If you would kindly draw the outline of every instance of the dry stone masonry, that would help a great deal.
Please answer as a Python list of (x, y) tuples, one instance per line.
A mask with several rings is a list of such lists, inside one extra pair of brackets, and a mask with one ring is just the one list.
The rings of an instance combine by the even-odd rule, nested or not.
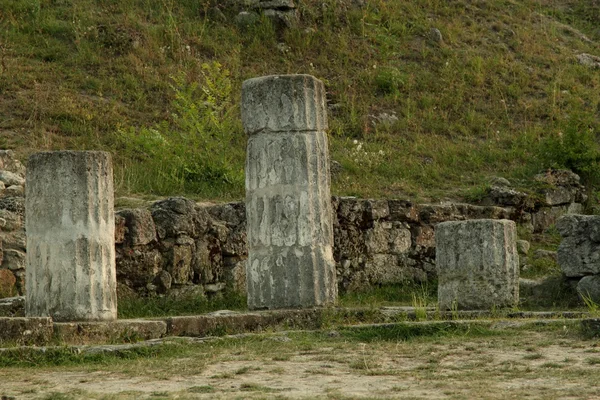
[(51, 317), (56, 321), (87, 321), (116, 319), (115, 229), (113, 177), (111, 157), (109, 153), (60, 151), (38, 153), (31, 156), (28, 162), (26, 196), (27, 267), (26, 314), (30, 317)]
[(24, 293), (25, 285), (25, 261), (26, 245), (25, 232), (23, 228), (24, 220), (24, 186), (26, 169), (15, 157), (13, 152), (9, 150), (0, 150), (0, 298)]
[[(579, 210), (585, 197), (578, 176), (568, 171), (549, 171), (539, 176), (543, 189), (537, 196), (529, 197), (510, 188), (510, 182), (500, 178), (493, 182), (494, 191), (490, 190), (491, 205), (475, 205), (451, 203), (435, 204), (417, 204), (404, 200), (380, 200), (332, 197), (334, 242), (333, 251), (337, 274), (338, 290), (355, 291), (385, 284), (428, 281), (436, 278), (434, 229), (439, 222), (478, 219), (512, 219), (538, 232), (546, 229), (559, 215)], [(118, 211), (115, 216), (116, 261), (119, 296), (146, 296), (159, 295), (180, 296), (217, 295), (224, 292), (246, 293), (246, 276), (245, 267), (247, 259), (246, 212), (244, 202), (220, 204), (197, 203), (183, 198), (169, 198), (145, 207)], [(26, 243), (24, 225), (25, 204), (24, 186), (6, 177), (5, 188), (0, 191), (0, 298), (25, 293), (25, 271)], [(25, 178), (25, 168), (10, 151), (0, 151), (0, 171), (7, 171)], [(593, 282), (591, 275), (581, 283)]]
[(439, 223), (436, 227), (436, 258), (438, 273), (438, 302), (441, 310), (458, 309), (484, 310), (496, 307), (510, 307), (518, 305), (519, 295), (519, 264), (516, 246), (516, 223), (508, 220), (472, 220), (467, 221)]
[(285, 75), (256, 78), (244, 82), (242, 89), (242, 119), (245, 131), (249, 136), (246, 164), (246, 206), (248, 241), (247, 283), (248, 305), (251, 309), (268, 308), (308, 307), (334, 303), (338, 295), (333, 254), (333, 238), (328, 151), (325, 89), (322, 82), (309, 75)]

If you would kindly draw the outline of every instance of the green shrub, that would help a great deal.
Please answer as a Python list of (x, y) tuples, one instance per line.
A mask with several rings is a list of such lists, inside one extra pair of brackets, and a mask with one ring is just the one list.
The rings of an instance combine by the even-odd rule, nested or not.
[(241, 189), (243, 185), (243, 148), (244, 137), (238, 124), (238, 119), (232, 116), (236, 109), (232, 96), (232, 85), (228, 71), (216, 62), (202, 64), (202, 80), (200, 85), (196, 82), (189, 84), (182, 73), (172, 78), (174, 98), (171, 104), (172, 115), (170, 120), (161, 122), (152, 127), (130, 127), (119, 131), (120, 143), (127, 154), (150, 171), (155, 171), (158, 178), (167, 182), (162, 191), (174, 191), (203, 194), (212, 189), (226, 186)]
[(564, 168), (569, 169), (581, 176), (583, 181), (587, 185), (593, 185), (600, 182), (600, 147), (597, 140), (595, 127), (594, 123), (584, 118), (579, 118), (576, 116), (571, 118), (561, 131), (554, 135), (546, 137), (540, 144), (540, 158), (544, 168)]

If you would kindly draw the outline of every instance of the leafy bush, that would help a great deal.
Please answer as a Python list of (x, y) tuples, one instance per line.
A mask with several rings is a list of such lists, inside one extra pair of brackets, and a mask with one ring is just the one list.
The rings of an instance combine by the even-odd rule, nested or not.
[(594, 124), (584, 118), (572, 117), (560, 132), (554, 135), (546, 137), (540, 144), (540, 158), (544, 168), (564, 168), (569, 169), (581, 176), (584, 183), (588, 185), (592, 185), (600, 183), (600, 147), (597, 140)]
[(230, 186), (242, 188), (243, 181), (243, 141), (244, 135), (240, 133), (241, 129), (232, 115), (236, 110), (232, 97), (232, 85), (229, 72), (216, 62), (202, 64), (202, 80), (200, 85), (196, 82), (188, 84), (183, 73), (173, 77), (171, 88), (175, 94), (171, 105), (172, 113), (170, 121), (163, 121), (153, 127), (131, 128), (119, 130), (120, 142), (127, 153), (151, 170), (155, 171), (159, 178), (172, 184), (165, 186), (167, 191), (182, 191), (188, 193), (206, 194), (207, 187), (217, 187)]

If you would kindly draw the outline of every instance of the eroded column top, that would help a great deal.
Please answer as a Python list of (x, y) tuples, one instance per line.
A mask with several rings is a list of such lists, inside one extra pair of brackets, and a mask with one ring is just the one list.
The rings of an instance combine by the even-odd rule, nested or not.
[(275, 75), (249, 79), (244, 82), (242, 88), (241, 114), (245, 132), (250, 136), (262, 132), (272, 132), (316, 131), (327, 129), (327, 114), (325, 90), (323, 82), (310, 75), (298, 74), (296, 75)]

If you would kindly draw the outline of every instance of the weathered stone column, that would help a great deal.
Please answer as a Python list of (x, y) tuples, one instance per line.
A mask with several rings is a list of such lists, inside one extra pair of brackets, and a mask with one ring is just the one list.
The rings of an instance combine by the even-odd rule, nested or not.
[(484, 310), (496, 307), (511, 307), (517, 305), (519, 297), (519, 264), (516, 246), (516, 226), (514, 221), (483, 219), (440, 223), (435, 228), (436, 250), (436, 262), (438, 274), (438, 302), (441, 310), (458, 309)]
[(27, 237), (26, 276), (26, 316), (49, 316), (58, 321), (74, 321), (115, 320), (117, 312), (115, 261), (113, 171), (110, 153), (101, 152), (86, 152), (61, 151), (37, 153), (29, 158), (27, 170), (26, 197), (26, 231)]
[(246, 166), (246, 208), (249, 255), (247, 265), (248, 306), (252, 309), (306, 307), (330, 304), (337, 299), (336, 273), (332, 250), (333, 236), (329, 170), (325, 92), (323, 83), (310, 75), (263, 76), (245, 81), (242, 88), (242, 118), (245, 131), (249, 135)]

